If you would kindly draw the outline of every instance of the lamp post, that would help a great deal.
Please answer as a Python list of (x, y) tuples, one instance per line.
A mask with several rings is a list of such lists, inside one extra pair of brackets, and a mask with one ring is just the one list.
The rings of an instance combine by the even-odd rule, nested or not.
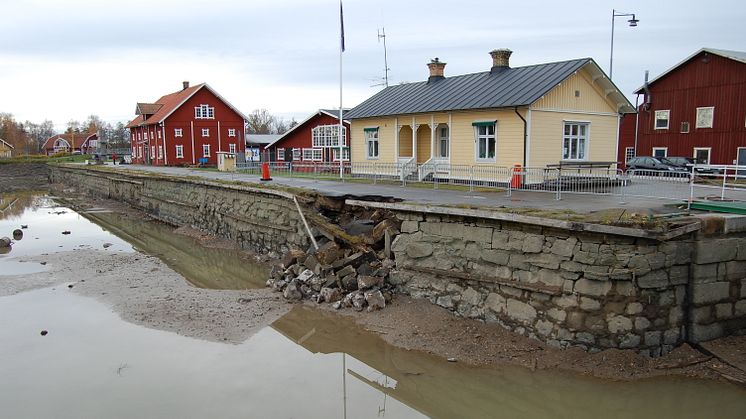
[(636, 27), (639, 21), (636, 17), (634, 13), (620, 13), (613, 9), (612, 11), (611, 43), (610, 54), (609, 75), (609, 79), (612, 79), (613, 73), (613, 59), (614, 39), (614, 35), (615, 17), (632, 17), (628, 21), (630, 27)]

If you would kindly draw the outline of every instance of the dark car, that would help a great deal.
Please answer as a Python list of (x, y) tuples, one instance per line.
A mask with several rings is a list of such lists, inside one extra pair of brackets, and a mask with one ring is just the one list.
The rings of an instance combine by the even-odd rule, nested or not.
[(682, 174), (687, 173), (687, 168), (678, 166), (666, 161), (664, 158), (658, 158), (650, 156), (638, 156), (630, 159), (627, 163), (627, 168), (631, 170), (665, 172), (673, 174)]
[[(694, 159), (689, 157), (668, 157), (660, 159), (667, 162), (673, 165), (680, 167), (690, 172), (692, 167), (696, 164)], [(716, 169), (708, 167), (699, 167), (695, 166), (694, 169), (697, 174), (704, 175), (715, 175), (720, 172)]]

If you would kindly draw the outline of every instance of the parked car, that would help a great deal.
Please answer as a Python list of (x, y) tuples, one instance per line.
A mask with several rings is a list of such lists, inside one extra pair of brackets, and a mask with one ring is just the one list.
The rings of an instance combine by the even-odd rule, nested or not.
[[(689, 157), (668, 157), (660, 159), (671, 164), (685, 169), (689, 172), (691, 172), (691, 169), (696, 163), (694, 159)], [(714, 168), (706, 167), (699, 167), (695, 166), (694, 169), (697, 174), (702, 175), (715, 175), (719, 174), (719, 170)]]
[(668, 162), (663, 158), (659, 158), (650, 156), (638, 156), (630, 159), (627, 163), (628, 170), (647, 171), (665, 172), (673, 174), (682, 174), (687, 173), (687, 169)]

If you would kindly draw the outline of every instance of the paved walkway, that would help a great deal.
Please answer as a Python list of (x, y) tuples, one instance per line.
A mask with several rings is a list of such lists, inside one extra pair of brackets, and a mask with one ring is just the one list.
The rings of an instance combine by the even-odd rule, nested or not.
[(275, 177), (271, 182), (261, 182), (258, 175), (232, 173), (201, 169), (136, 165), (108, 165), (119, 170), (133, 170), (160, 173), (177, 176), (199, 176), (209, 179), (228, 180), (259, 184), (274, 184), (314, 190), (325, 195), (337, 197), (347, 196), (363, 199), (367, 196), (384, 196), (422, 204), (467, 205), (486, 207), (538, 208), (549, 210), (570, 210), (580, 213), (584, 213), (615, 208), (646, 209), (657, 211), (665, 211), (663, 206), (677, 201), (651, 198), (638, 198), (626, 197), (623, 202), (621, 196), (609, 196), (563, 193), (561, 200), (555, 200), (555, 193), (539, 192), (513, 192), (510, 198), (505, 191), (493, 192), (469, 192), (468, 189), (460, 190), (434, 189), (423, 184), (404, 187), (392, 185), (352, 182), (344, 182), (303, 178)]

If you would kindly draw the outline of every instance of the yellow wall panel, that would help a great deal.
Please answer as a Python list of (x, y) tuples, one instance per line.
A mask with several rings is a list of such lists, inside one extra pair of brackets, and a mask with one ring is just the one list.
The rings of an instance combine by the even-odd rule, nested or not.
[(565, 122), (589, 122), (589, 135), (586, 161), (616, 161), (617, 116), (615, 116), (552, 112), (531, 110), (531, 126), (529, 166), (540, 167), (549, 164), (557, 164), (562, 158), (563, 135)]
[[(586, 71), (581, 69), (558, 85), (547, 94), (532, 105), (532, 109), (546, 109), (609, 113), (616, 113), (616, 109), (613, 104), (605, 98), (605, 94), (597, 85), (593, 84), (591, 76)], [(576, 90), (580, 94), (576, 97)]]

